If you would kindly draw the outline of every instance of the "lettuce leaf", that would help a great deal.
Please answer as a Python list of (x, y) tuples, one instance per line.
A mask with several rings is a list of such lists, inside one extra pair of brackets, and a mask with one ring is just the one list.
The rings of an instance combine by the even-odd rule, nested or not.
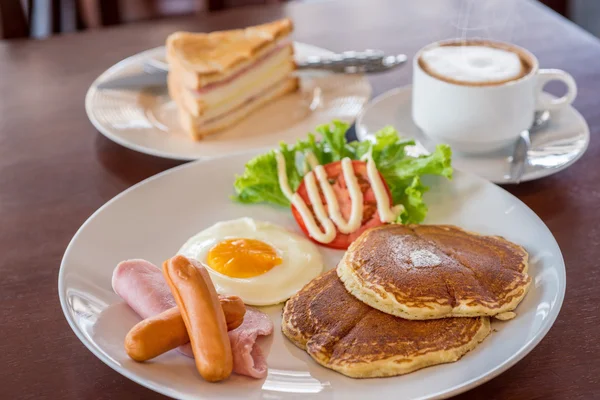
[[(397, 222), (408, 223), (421, 223), (427, 214), (427, 207), (423, 200), (423, 195), (428, 189), (421, 181), (422, 175), (438, 175), (452, 179), (451, 150), (448, 145), (438, 145), (434, 153), (417, 157), (406, 155), (406, 147), (416, 144), (413, 140), (400, 140), (397, 130), (388, 126), (376, 133), (374, 142), (347, 142), (346, 135), (349, 125), (338, 120), (331, 123), (318, 126), (315, 130), (322, 139), (317, 141), (317, 136), (309, 132), (307, 140), (299, 140), (294, 146), (281, 143), (279, 149), (286, 161), (286, 170), (291, 189), (295, 191), (300, 184), (303, 176), (308, 170), (304, 156), (307, 151), (312, 152), (320, 164), (324, 165), (348, 157), (354, 160), (363, 159), (370, 153), (391, 191), (393, 204), (402, 204), (406, 209)], [(289, 202), (279, 188), (275, 150), (258, 156), (248, 162), (242, 175), (237, 176), (234, 184), (235, 192), (233, 199), (242, 203), (269, 203), (281, 206), (290, 206)]]

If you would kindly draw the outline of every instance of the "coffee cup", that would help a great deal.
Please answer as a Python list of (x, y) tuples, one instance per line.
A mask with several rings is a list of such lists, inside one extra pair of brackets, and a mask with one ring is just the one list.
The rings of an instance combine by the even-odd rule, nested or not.
[[(478, 40), (452, 40), (433, 43), (420, 50), (415, 56), (413, 63), (412, 114), (415, 124), (428, 136), (438, 142), (448, 143), (456, 151), (468, 153), (485, 153), (508, 147), (516, 141), (522, 131), (529, 129), (533, 123), (535, 110), (557, 110), (570, 105), (577, 95), (577, 86), (572, 76), (564, 71), (556, 69), (539, 69), (538, 59), (527, 50), (509, 43)], [(567, 87), (567, 93), (560, 99), (542, 95), (544, 85), (552, 80), (562, 81)]]

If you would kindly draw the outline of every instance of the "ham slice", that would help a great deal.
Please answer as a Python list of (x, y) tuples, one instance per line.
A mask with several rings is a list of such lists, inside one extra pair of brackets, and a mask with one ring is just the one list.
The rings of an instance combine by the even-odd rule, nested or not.
[(193, 91), (197, 94), (202, 94), (215, 89), (231, 83), (233, 81), (249, 71), (257, 68), (258, 67), (270, 58), (290, 45), (291, 41), (287, 40), (280, 41), (280, 42), (270, 50), (259, 58), (253, 63), (249, 64), (232, 75), (224, 79), (211, 83)]
[(176, 306), (174, 299), (160, 269), (152, 263), (142, 259), (133, 259), (120, 262), (113, 272), (112, 281), (113, 290), (117, 294), (143, 319), (151, 317)]
[[(146, 260), (138, 259), (124, 261), (118, 264), (113, 273), (112, 282), (113, 289), (140, 317), (145, 318), (151, 317), (175, 306), (174, 300), (159, 268)], [(248, 307), (242, 324), (234, 330), (228, 332), (233, 355), (233, 369), (237, 374), (244, 375), (259, 379), (266, 377), (267, 373), (266, 359), (261, 349), (256, 343), (258, 336), (267, 336), (273, 333), (273, 323), (267, 315), (255, 309)], [(189, 343), (179, 349), (185, 355), (193, 357)]]
[[(243, 323), (237, 328), (228, 332), (232, 350), (233, 358), (233, 369), (236, 374), (251, 376), (258, 379), (266, 377), (268, 370), (265, 357), (262, 352), (261, 347), (255, 344), (258, 336), (267, 336), (273, 334), (273, 323), (267, 315), (251, 307), (247, 307)], [(194, 357), (189, 343), (178, 350), (188, 357)]]

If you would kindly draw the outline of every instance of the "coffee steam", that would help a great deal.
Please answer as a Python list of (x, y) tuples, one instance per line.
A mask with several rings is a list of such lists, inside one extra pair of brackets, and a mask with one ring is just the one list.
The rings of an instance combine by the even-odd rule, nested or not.
[(475, 38), (507, 42), (513, 42), (516, 36), (520, 36), (523, 32), (519, 32), (524, 26), (520, 22), (518, 10), (522, 0), (451, 0), (455, 3), (458, 12), (452, 22), (452, 24), (455, 29), (455, 38), (465, 41)]

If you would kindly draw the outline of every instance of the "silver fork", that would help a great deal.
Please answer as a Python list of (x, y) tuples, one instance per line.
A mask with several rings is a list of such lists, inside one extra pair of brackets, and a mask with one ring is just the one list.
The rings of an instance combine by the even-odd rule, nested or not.
[[(366, 50), (362, 52), (350, 51), (323, 57), (319, 56), (312, 56), (297, 62), (297, 68), (301, 70), (318, 70), (335, 72), (340, 73), (377, 73), (390, 70), (404, 64), (407, 60), (407, 56), (403, 54), (395, 55), (387, 55), (383, 52), (378, 50)], [(144, 71), (148, 73), (167, 72), (169, 68), (167, 63), (161, 60), (155, 59), (149, 59), (144, 64)]]

